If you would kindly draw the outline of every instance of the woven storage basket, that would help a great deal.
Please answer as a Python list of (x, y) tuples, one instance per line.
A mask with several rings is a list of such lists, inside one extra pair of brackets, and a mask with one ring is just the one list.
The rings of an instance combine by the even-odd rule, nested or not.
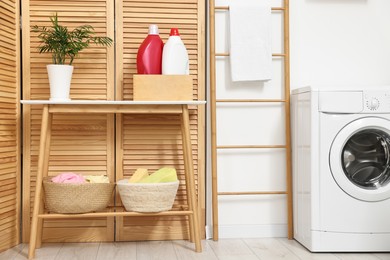
[(84, 213), (102, 210), (102, 209), (106, 208), (112, 196), (115, 185), (114, 183), (84, 183), (80, 184), (62, 183), (57, 183), (51, 182), (51, 177), (46, 177), (43, 181), (44, 192), (45, 196), (45, 206), (50, 212), (63, 213)]
[(179, 181), (174, 182), (160, 183), (128, 183), (128, 180), (124, 179), (117, 182), (119, 192), (122, 202), (125, 207), (126, 211), (147, 212), (158, 212), (170, 210), (172, 207), (175, 199), (179, 184)]

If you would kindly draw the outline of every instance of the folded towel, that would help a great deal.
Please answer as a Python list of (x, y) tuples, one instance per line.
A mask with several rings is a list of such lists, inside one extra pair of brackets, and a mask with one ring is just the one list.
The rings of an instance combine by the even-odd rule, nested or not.
[(86, 175), (88, 176), (84, 176), (86, 181), (90, 183), (109, 183), (109, 178), (107, 176), (103, 175)]
[(75, 173), (69, 172), (64, 172), (66, 173), (62, 173), (52, 178), (52, 182), (57, 183), (85, 183), (85, 178), (81, 175)]
[(245, 1), (233, 1), (230, 5), (230, 57), (232, 81), (245, 81), (270, 80), (272, 73), (272, 61), (271, 38), (271, 6), (268, 0), (257, 0), (252, 2), (247, 0)]

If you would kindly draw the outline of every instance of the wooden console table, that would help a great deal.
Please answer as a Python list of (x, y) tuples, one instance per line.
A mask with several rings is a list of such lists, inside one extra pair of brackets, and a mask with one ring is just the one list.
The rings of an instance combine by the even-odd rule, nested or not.
[[(45, 100), (22, 100), (21, 103), (25, 105), (43, 105), (38, 164), (34, 205), (31, 227), (28, 258), (33, 259), (35, 254), (35, 249), (40, 247), (42, 238), (43, 219), (95, 217), (130, 216), (157, 216), (186, 215), (189, 219), (190, 241), (195, 242), (195, 252), (202, 252), (200, 236), (199, 217), (198, 205), (196, 196), (190, 135), (190, 127), (188, 105), (202, 105), (206, 103), (205, 101), (112, 101), (74, 100), (66, 102), (56, 102)], [(186, 184), (186, 191), (189, 210), (159, 212), (159, 213), (117, 212), (113, 211), (78, 214), (64, 214), (44, 213), (44, 207), (42, 185), (42, 181), (43, 177), (48, 175), (48, 169), (51, 135), (52, 119), (54, 113), (76, 113), (74, 114), (97, 113), (146, 114), (177, 114), (181, 115), (181, 128), (182, 132), (184, 161)]]

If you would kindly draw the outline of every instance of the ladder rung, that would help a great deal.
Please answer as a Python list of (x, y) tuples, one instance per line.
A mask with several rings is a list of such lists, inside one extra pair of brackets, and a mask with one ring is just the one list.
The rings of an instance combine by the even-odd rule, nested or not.
[(269, 148), (274, 148), (281, 149), (286, 148), (286, 145), (220, 145), (215, 148), (220, 149), (231, 149), (254, 148), (262, 148), (260, 149)]
[(250, 191), (246, 192), (218, 192), (218, 195), (268, 195), (287, 194), (287, 192), (285, 191), (263, 191), (265, 192), (257, 191)]
[[(272, 56), (275, 57), (283, 57), (287, 55), (283, 53), (282, 53), (273, 53)], [(226, 52), (224, 53), (216, 53), (215, 56), (230, 56), (230, 53)]]
[[(229, 10), (229, 6), (217, 6), (216, 5), (215, 10)], [(286, 9), (283, 7), (272, 7), (271, 10), (274, 11), (283, 11)]]
[(217, 99), (216, 102), (222, 102), (237, 103), (254, 102), (265, 103), (269, 103), (278, 102), (283, 103), (287, 101), (283, 99)]

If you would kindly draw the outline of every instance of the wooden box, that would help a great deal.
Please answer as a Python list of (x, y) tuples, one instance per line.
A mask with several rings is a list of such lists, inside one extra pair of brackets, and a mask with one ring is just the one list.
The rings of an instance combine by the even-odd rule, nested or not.
[(193, 77), (190, 75), (134, 75), (133, 82), (133, 89), (134, 93), (133, 97), (134, 101), (177, 101), (182, 100), (184, 101), (193, 100)]

